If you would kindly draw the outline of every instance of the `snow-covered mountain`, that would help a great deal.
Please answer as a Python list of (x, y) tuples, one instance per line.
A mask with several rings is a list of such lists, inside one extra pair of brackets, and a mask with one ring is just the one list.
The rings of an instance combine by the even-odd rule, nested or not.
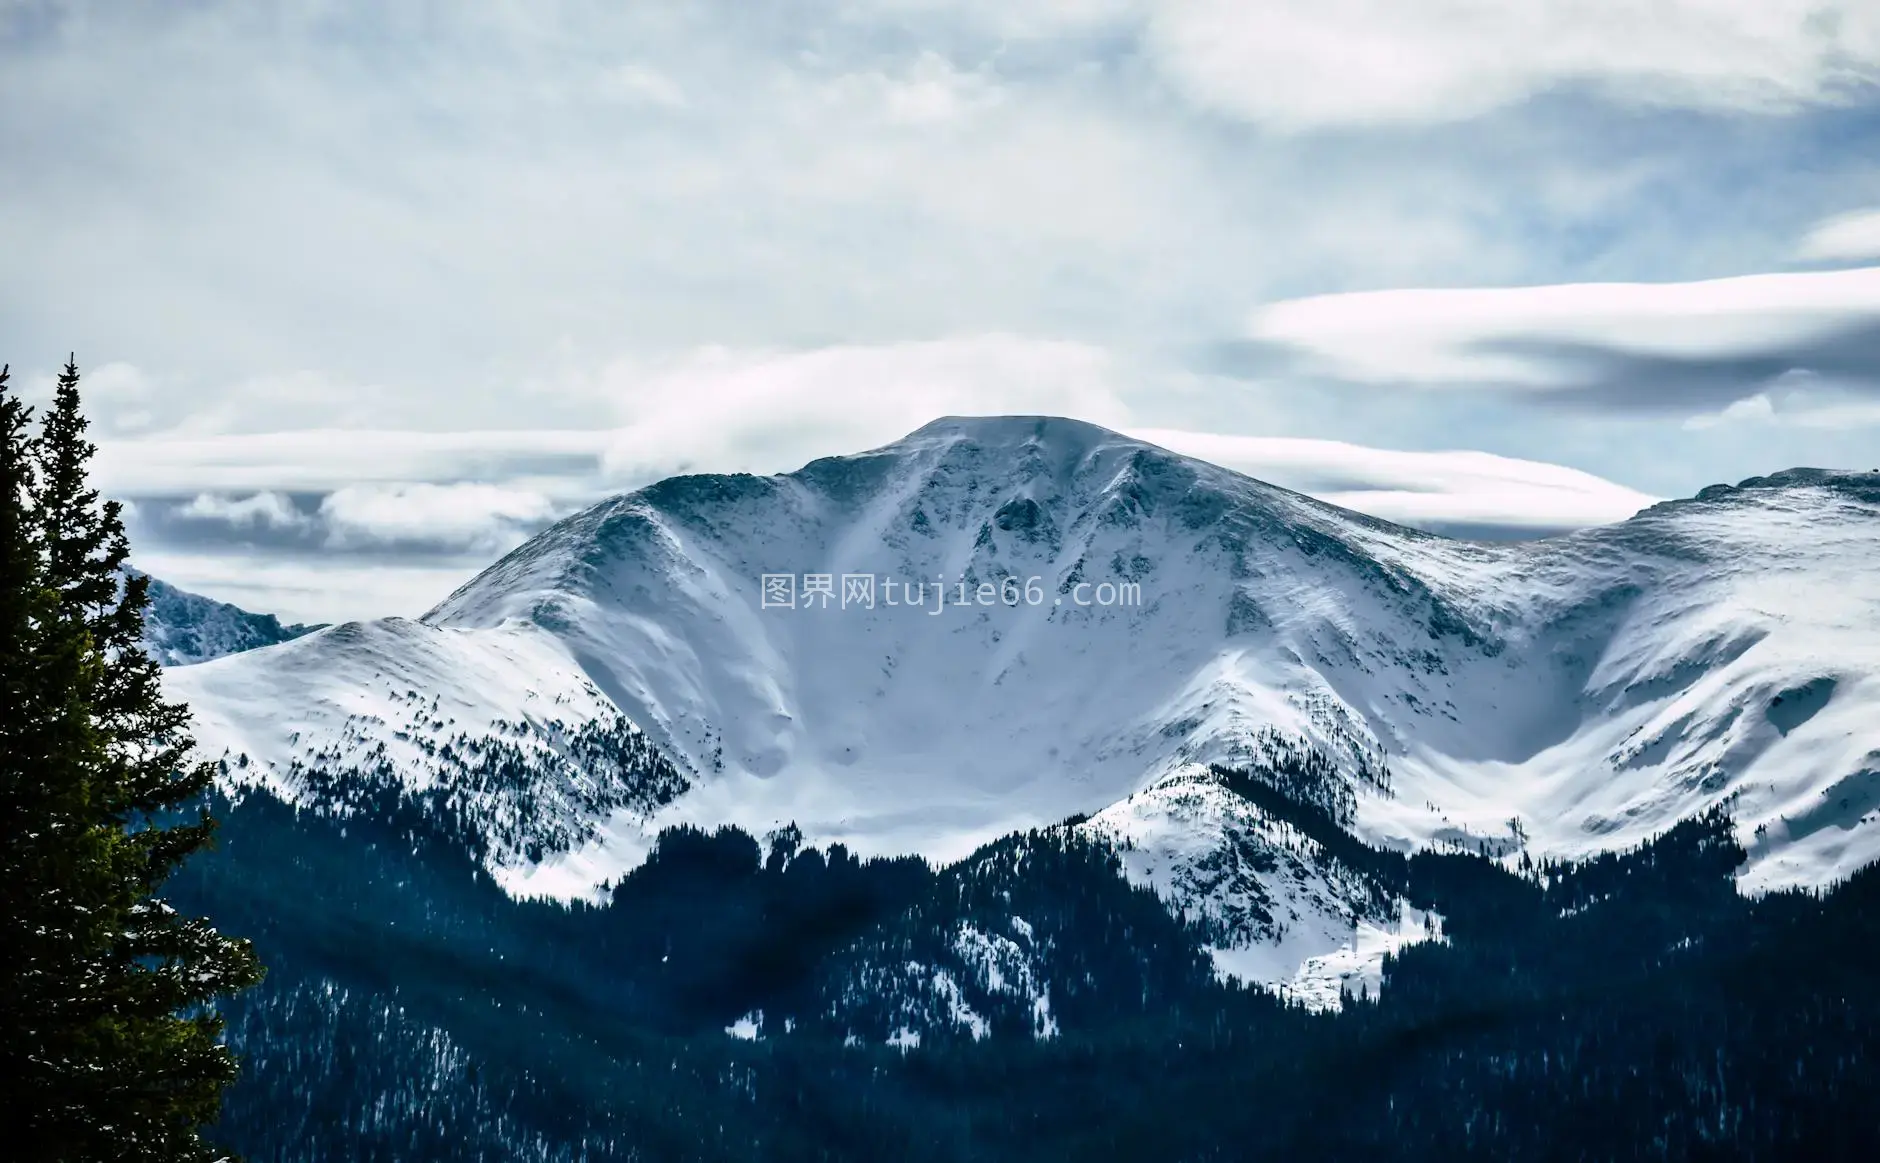
[(283, 625), (275, 615), (253, 613), (236, 606), (180, 589), (152, 576), (148, 588), (150, 602), (145, 615), (144, 647), (161, 666), (189, 665), (297, 638), (320, 628), (316, 625)]
[[(1077, 828), (1121, 847), (1126, 872), (1215, 933), (1222, 968), (1311, 993), (1362, 974), (1380, 951), (1430, 930), (1308, 839), (1209, 778), (1209, 763), (1256, 770), (1372, 843), (1574, 855), (1633, 843), (1728, 796), (1754, 849), (1749, 887), (1826, 882), (1880, 856), (1880, 475), (1797, 470), (1657, 506), (1622, 524), (1526, 543), (1464, 543), (1393, 526), (1074, 420), (1014, 417), (940, 420), (883, 449), (815, 462), (790, 475), (676, 477), (571, 516), (506, 556), (422, 618), (336, 626), (291, 642), (169, 672), (173, 691), (193, 703), (202, 747), (227, 761), (230, 779), (318, 803), (340, 779), (374, 781), (447, 801), (486, 842), (490, 866), (514, 892), (589, 893), (641, 859), (651, 831), (671, 822), (736, 823), (757, 834), (792, 820), (812, 842), (954, 859), (1008, 832), (1088, 814)], [(794, 605), (765, 602), (765, 574), (792, 578)], [(848, 591), (844, 576), (874, 578), (873, 604)], [(808, 577), (834, 591), (804, 606)]]

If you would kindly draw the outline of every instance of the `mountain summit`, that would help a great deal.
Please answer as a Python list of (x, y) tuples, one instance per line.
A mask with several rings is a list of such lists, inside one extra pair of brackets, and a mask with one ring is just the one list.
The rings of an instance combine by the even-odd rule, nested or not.
[[(1004, 833), (1078, 816), (1130, 853), (1126, 866), (1181, 908), (1230, 922), (1255, 897), (1267, 919), (1222, 940), (1253, 954), (1320, 932), (1256, 975), (1283, 977), (1352, 932), (1358, 891), (1269, 821), (1200, 777), (1209, 765), (1293, 771), (1315, 803), (1371, 842), (1569, 856), (1633, 843), (1728, 798), (1754, 849), (1748, 884), (1825, 883), (1880, 855), (1880, 684), (1867, 661), (1880, 649), (1880, 477), (1801, 469), (1657, 506), (1624, 523), (1528, 543), (1463, 542), (1393, 526), (1083, 422), (1046, 417), (943, 418), (882, 449), (816, 461), (788, 475), (683, 475), (607, 501), (558, 523), (495, 563), (420, 619), (350, 623), (284, 644), (172, 672), (168, 681), (194, 705), (203, 747), (241, 781), (315, 803), (340, 775), (451, 803), (512, 891), (588, 893), (642, 858), (650, 831), (670, 822), (735, 823), (759, 834), (792, 822), (814, 841), (951, 860)], [(1265, 853), (1305, 851), (1301, 868), (1245, 854), (1250, 835)]]

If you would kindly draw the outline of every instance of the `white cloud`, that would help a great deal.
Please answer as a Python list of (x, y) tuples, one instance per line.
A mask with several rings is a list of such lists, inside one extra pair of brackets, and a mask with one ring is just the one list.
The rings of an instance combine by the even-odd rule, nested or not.
[[(119, 360), (94, 367), (80, 366), (82, 396), (93, 439), (133, 434), (159, 426), (166, 397), (150, 374), (138, 366)], [(15, 372), (10, 387), (42, 415), (54, 396), (58, 374), (49, 367), (36, 374)], [(65, 356), (59, 356), (58, 368), (62, 371)]]
[(407, 542), (500, 552), (521, 541), (528, 526), (544, 521), (554, 513), (553, 504), (543, 495), (523, 490), (480, 483), (435, 484), (415, 483), (399, 485), (354, 485), (339, 489), (324, 498), (319, 511), (327, 526), (329, 543), (337, 547)]
[(999, 85), (987, 76), (958, 69), (948, 59), (932, 51), (925, 51), (900, 75), (875, 74), (867, 78), (864, 89), (879, 102), (888, 120), (911, 125), (933, 125), (951, 122), (997, 105), (1003, 96)]
[[(1457, 121), (1487, 113), (1565, 86), (1583, 85), (1625, 105), (1775, 113), (1858, 100), (1880, 77), (1880, 11), (1865, 0), (1125, 0), (1009, 0), (948, 6), (950, 13), (999, 36), (1045, 40), (1098, 30), (1141, 37), (1153, 59), (1178, 88), (1206, 107), (1283, 131)], [(928, 0), (896, 0), (895, 8), (935, 9)]]
[(296, 509), (287, 497), (277, 492), (265, 491), (238, 498), (214, 493), (200, 493), (176, 511), (180, 516), (202, 520), (220, 521), (235, 527), (255, 527), (281, 529), (304, 527), (308, 522), (307, 517)]
[(1842, 431), (1880, 426), (1880, 402), (1844, 398), (1822, 398), (1814, 393), (1795, 393), (1761, 392), (1732, 402), (1718, 411), (1698, 414), (1687, 419), (1682, 427), (1694, 431), (1723, 428), (1771, 427)]
[(818, 456), (849, 452), (886, 443), (943, 414), (1066, 414), (1113, 426), (1128, 415), (1117, 388), (1118, 368), (1105, 350), (1081, 344), (991, 334), (951, 340), (870, 346), (840, 346), (795, 352), (751, 353), (707, 349), (675, 363), (650, 367), (621, 362), (604, 371), (596, 388), (614, 401), (622, 422), (609, 447), (605, 466), (613, 479), (640, 480), (680, 471), (783, 471)]
[(958, 122), (1000, 105), (1006, 92), (993, 72), (962, 69), (942, 53), (927, 48), (906, 61), (823, 76), (815, 72), (787, 76), (784, 92), (834, 125), (865, 126), (876, 124), (927, 129)]
[(911, 17), (935, 23), (951, 21), (982, 28), (1001, 38), (1053, 38), (1105, 29), (1138, 19), (1145, 7), (1143, 0), (877, 0), (875, 8), (894, 19)]
[(1880, 207), (1837, 215), (1817, 223), (1804, 238), (1798, 248), (1798, 258), (1817, 261), (1859, 261), (1880, 259)]
[(685, 108), (689, 104), (683, 89), (668, 75), (656, 69), (640, 64), (628, 63), (616, 66), (601, 75), (597, 87), (604, 97), (632, 104), (641, 104), (673, 109)]
[[(161, 372), (167, 389), (151, 406), (200, 432), (296, 427), (418, 427), (443, 406), (484, 426), (516, 420), (505, 390), (563, 338), (598, 354), (896, 339), (999, 329), (1067, 335), (1127, 347), (1150, 331), (1218, 332), (1258, 286), (1348, 285), (1355, 275), (1425, 277), (1460, 263), (1481, 279), (1520, 263), (1531, 240), (1502, 239), (1497, 187), (1515, 183), (1524, 227), (1547, 171), (1610, 173), (1562, 152), (1512, 165), (1502, 144), (1486, 184), (1471, 141), (1444, 149), (1331, 151), (1232, 134), (1175, 100), (1130, 40), (1142, 13), (1127, 2), (823, 6), (760, 21), (727, 4), (617, 6), (567, 0), (520, 6), (446, 6), (420, 19), (399, 6), (290, 5), (257, 22), (226, 0), (67, 22), (0, 59), (0, 105), (37, 109), (35, 122), (0, 123), (0, 149), (34, 180), (0, 187), (0, 249), (10, 260), (0, 295), (0, 343), (20, 346), (70, 334), (90, 358), (123, 358)], [(970, 16), (1013, 35), (1091, 33), (1031, 50), (956, 30)], [(388, 69), (381, 53), (421, 43)]]
[(1153, 60), (1180, 90), (1202, 105), (1279, 130), (1443, 122), (1477, 116), (1565, 86), (1584, 85), (1626, 105), (1776, 113), (1855, 100), (1880, 76), (1880, 10), (1866, 0), (953, 0), (891, 0), (889, 10), (970, 23), (996, 37), (1046, 42), (1097, 31), (1141, 39)]
[(1447, 0), (1435, 3), (1381, 0), (1148, 0), (1148, 38), (1164, 68), (1192, 97), (1225, 112), (1288, 131), (1330, 126), (1422, 123), (1470, 118), (1567, 85), (1589, 85), (1626, 104), (1775, 112), (1854, 99), (1880, 75), (1880, 9), (1864, 0)]
[(153, 549), (136, 552), (132, 564), (166, 582), (259, 613), (273, 613), (288, 622), (333, 622), (387, 616), (418, 617), (477, 571), (461, 566), (416, 566), (335, 556), (330, 560), (280, 559), (254, 553), (200, 553)]
[(562, 504), (592, 498), (600, 487), (641, 484), (676, 471), (786, 471), (818, 456), (844, 453), (890, 441), (940, 415), (996, 413), (1067, 414), (1114, 425), (1129, 416), (1119, 384), (1127, 377), (1109, 352), (1086, 344), (994, 334), (898, 344), (844, 345), (788, 351), (744, 351), (711, 347), (663, 360), (619, 359), (588, 371), (572, 365), (532, 390), (578, 404), (598, 418), (588, 429), (521, 427), (449, 432), (359, 427), (206, 435), (163, 435), (100, 441), (95, 473), (103, 490), (116, 495), (177, 495), (199, 490), (328, 492), (354, 486), (449, 485), (469, 479), (518, 488)]
[(1685, 429), (1698, 430), (1718, 427), (1726, 424), (1769, 423), (1775, 419), (1775, 405), (1767, 393), (1759, 393), (1731, 403), (1716, 413), (1701, 414), (1688, 418), (1684, 423)]
[(1568, 467), (1474, 451), (1396, 451), (1327, 440), (1215, 434), (1165, 429), (1135, 429), (1132, 434), (1162, 446), (1379, 518), (1416, 526), (1473, 525), (1550, 530), (1619, 522), (1660, 499)]
[(1763, 274), (1685, 283), (1593, 284), (1467, 289), (1409, 289), (1318, 296), (1269, 304), (1254, 311), (1247, 328), (1250, 338), (1291, 347), (1310, 357), (1320, 371), (1348, 380), (1435, 388), (1489, 385), (1526, 388), (1570, 388), (1584, 384), (1585, 365), (1532, 350), (1509, 350), (1509, 345), (1560, 345), (1665, 359), (1724, 360), (1810, 343), (1854, 325), (1880, 322), (1880, 267), (1834, 271)]
[(120, 361), (106, 364), (90, 369), (81, 369), (83, 391), (88, 400), (115, 404), (144, 401), (156, 389), (149, 376), (140, 368)]
[[(103, 490), (114, 495), (176, 495), (200, 488), (216, 492), (260, 490), (326, 492), (354, 485), (458, 482), (467, 477), (496, 477), (512, 482), (540, 476), (546, 479), (535, 491), (553, 491), (553, 478), (577, 473), (589, 477), (611, 437), (603, 430), (512, 429), (451, 432), (328, 428), (192, 437), (160, 436), (99, 441), (93, 476)], [(556, 462), (564, 462), (560, 474), (548, 471)]]
[(99, 432), (115, 434), (133, 433), (151, 428), (160, 422), (160, 399), (157, 386), (149, 375), (137, 366), (119, 360), (83, 372), (80, 384), (89, 415)]

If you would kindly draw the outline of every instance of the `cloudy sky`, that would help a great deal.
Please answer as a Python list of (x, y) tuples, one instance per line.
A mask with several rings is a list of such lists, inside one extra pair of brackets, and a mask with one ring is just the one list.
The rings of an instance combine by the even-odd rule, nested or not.
[(0, 355), (31, 394), (77, 351), (110, 490), (133, 501), (140, 562), (178, 584), (297, 618), (417, 613), (528, 531), (598, 497), (677, 471), (774, 471), (888, 441), (941, 414), (1043, 412), (1081, 416), (1393, 519), (1475, 534), (1545, 531), (1620, 518), (1651, 500), (1798, 464), (1869, 468), (1880, 464), (1880, 6), (1868, 0), (584, 0), (0, 2)]

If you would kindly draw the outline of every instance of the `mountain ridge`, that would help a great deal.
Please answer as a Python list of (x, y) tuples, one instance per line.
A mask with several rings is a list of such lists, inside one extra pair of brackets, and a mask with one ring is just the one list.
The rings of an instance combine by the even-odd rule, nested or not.
[(144, 647), (162, 667), (189, 665), (298, 638), (323, 628), (324, 624), (283, 624), (276, 615), (255, 613), (232, 604), (187, 591), (151, 576), (148, 588), (150, 603), (145, 613)]
[[(791, 822), (816, 842), (951, 860), (996, 837), (1084, 813), (1131, 852), (1127, 874), (1197, 916), (1270, 918), (1220, 933), (1218, 960), (1283, 984), (1360, 942), (1362, 885), (1336, 892), (1218, 872), (1236, 851), (1251, 870), (1292, 843), (1264, 813), (1196, 788), (1204, 767), (1308, 763), (1355, 833), (1380, 844), (1573, 856), (1633, 844), (1728, 797), (1756, 836), (1746, 887), (1826, 882), (1880, 854), (1867, 808), (1844, 820), (1820, 804), (1868, 794), (1859, 773), (1880, 765), (1880, 737), (1863, 711), (1879, 693), (1861, 664), (1880, 618), (1865, 570), (1880, 563), (1879, 483), (1862, 474), (1798, 469), (1645, 511), (1627, 522), (1528, 543), (1476, 543), (1395, 527), (1082, 422), (1035, 418), (943, 418), (890, 445), (774, 476), (679, 476), (600, 503), (545, 530), (368, 652), (334, 628), (298, 645), (177, 671), (177, 687), (196, 705), (205, 752), (289, 797), (313, 795), (304, 773), (324, 762), (425, 788), (455, 778), (428, 757), (522, 722), (542, 741), (578, 722), (606, 720), (666, 759), (685, 790), (587, 813), (570, 799), (543, 814), (545, 841), (497, 844), (494, 873), (512, 892), (586, 896), (635, 865), (659, 826), (737, 824), (757, 834)], [(910, 608), (764, 608), (763, 574), (883, 577), (964, 594), (1020, 592), (1020, 601)], [(512, 824), (579, 773), (546, 741), (528, 774), (498, 788), (481, 810)], [(1077, 606), (1078, 584), (1138, 585), (1138, 605)], [(1413, 918), (1378, 916), (1382, 944), (1415, 937)], [(432, 695), (426, 707), (387, 701), (409, 689)]]

